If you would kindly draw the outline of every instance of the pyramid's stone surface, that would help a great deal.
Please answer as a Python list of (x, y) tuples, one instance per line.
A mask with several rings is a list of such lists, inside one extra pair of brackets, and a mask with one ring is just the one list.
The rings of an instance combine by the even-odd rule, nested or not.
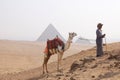
[(47, 41), (48, 38), (50, 40), (56, 37), (57, 34), (59, 38), (60, 36), (60, 39), (64, 41), (65, 43), (65, 40), (55, 28), (52, 24), (49, 24), (47, 28), (45, 30), (37, 40), (38, 41), (43, 41), (41, 42)]

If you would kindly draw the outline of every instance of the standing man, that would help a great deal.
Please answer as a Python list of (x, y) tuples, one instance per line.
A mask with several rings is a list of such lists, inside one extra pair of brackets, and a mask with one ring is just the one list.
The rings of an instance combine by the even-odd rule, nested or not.
[(102, 49), (103, 43), (102, 38), (106, 37), (105, 36), (105, 34), (102, 35), (102, 29), (101, 31), (103, 24), (102, 23), (98, 23), (97, 25), (96, 36), (97, 36), (96, 39), (97, 52), (96, 57), (99, 57), (103, 55), (103, 47)]

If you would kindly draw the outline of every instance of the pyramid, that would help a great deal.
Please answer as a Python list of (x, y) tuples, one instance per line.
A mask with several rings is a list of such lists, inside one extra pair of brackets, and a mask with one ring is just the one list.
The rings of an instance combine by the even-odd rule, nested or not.
[(47, 28), (45, 30), (37, 40), (38, 41), (43, 41), (41, 42), (47, 41), (47, 39), (51, 40), (55, 38), (57, 34), (58, 36), (61, 40), (65, 42), (66, 41), (55, 28), (52, 24), (49, 24)]
[(91, 44), (91, 42), (87, 39), (81, 37), (77, 39), (75, 43), (84, 44)]

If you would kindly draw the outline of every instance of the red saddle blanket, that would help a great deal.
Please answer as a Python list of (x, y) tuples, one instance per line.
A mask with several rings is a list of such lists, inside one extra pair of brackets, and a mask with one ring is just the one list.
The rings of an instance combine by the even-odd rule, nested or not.
[(55, 53), (51, 51), (54, 50), (52, 49), (56, 50), (59, 44), (61, 47), (64, 43), (61, 39), (57, 37), (57, 38), (52, 39), (54, 40), (47, 40), (47, 44), (45, 49), (44, 52), (44, 53), (48, 53), (49, 49), (51, 52), (49, 53)]

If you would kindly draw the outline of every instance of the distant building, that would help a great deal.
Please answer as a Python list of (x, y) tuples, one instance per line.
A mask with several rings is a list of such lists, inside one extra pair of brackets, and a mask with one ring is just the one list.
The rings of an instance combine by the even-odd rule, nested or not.
[(59, 38), (60, 36), (60, 39), (64, 41), (65, 42), (66, 41), (61, 35), (55, 28), (52, 24), (49, 24), (47, 28), (45, 30), (40, 36), (37, 40), (38, 41), (43, 41), (41, 42), (47, 41), (48, 38), (50, 40), (55, 38), (57, 34)]
[(84, 44), (91, 44), (91, 42), (87, 39), (81, 37), (79, 38), (75, 41), (75, 43)]

